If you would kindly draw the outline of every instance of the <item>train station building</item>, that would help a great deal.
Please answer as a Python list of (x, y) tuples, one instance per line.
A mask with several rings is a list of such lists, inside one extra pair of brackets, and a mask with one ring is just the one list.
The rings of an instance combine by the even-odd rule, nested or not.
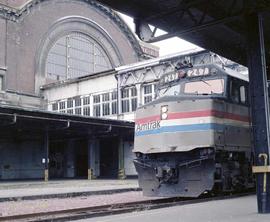
[[(124, 176), (124, 164), (122, 160), (127, 153), (123, 152), (124, 146), (131, 153), (130, 143), (133, 139), (133, 123), (114, 120), (102, 120), (95, 117), (80, 117), (62, 113), (54, 114), (47, 112), (47, 103), (40, 88), (44, 85), (77, 78), (106, 70), (158, 56), (158, 48), (144, 43), (140, 43), (119, 15), (114, 11), (94, 1), (79, 1), (51, 0), (47, 1), (25, 0), (5, 0), (0, 2), (0, 94), (1, 118), (0, 155), (0, 180), (25, 179), (38, 179), (43, 178), (49, 173), (49, 178), (64, 178), (93, 177), (94, 174), (103, 177), (111, 177)], [(92, 148), (97, 143), (101, 151), (95, 153)], [(104, 87), (110, 85), (110, 82), (104, 82)]]
[(198, 50), (191, 52), (156, 58), (158, 54), (158, 48), (149, 44), (141, 43), (135, 36), (116, 12), (94, 1), (82, 1), (49, 0), (45, 1), (25, 0), (7, 1), (0, 1), (0, 127), (0, 180), (58, 178), (123, 178), (137, 175), (132, 161), (133, 157), (134, 112), (137, 107), (145, 104), (155, 99), (155, 89), (161, 75), (172, 70), (179, 62), (188, 61), (194, 64), (208, 63), (213, 62), (227, 65), (241, 72), (246, 72), (245, 68), (205, 50)]

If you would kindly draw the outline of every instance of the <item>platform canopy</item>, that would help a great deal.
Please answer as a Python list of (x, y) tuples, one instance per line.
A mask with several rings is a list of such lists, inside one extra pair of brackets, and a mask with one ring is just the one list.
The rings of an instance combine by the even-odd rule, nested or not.
[(45, 111), (26, 109), (15, 107), (0, 106), (0, 137), (2, 140), (9, 139), (25, 139), (23, 140), (31, 139), (33, 140), (42, 138), (45, 131), (49, 132), (51, 140), (72, 139), (107, 137), (118, 136), (120, 135), (124, 137), (133, 137), (134, 131), (134, 122), (115, 120), (106, 119), (95, 117), (88, 117), (72, 115), (61, 113), (56, 113)]
[[(100, 0), (98, 1), (109, 6), (121, 12), (131, 16), (135, 19), (136, 27), (136, 32), (141, 39), (148, 42), (152, 42), (164, 39), (169, 37), (178, 36), (203, 48), (207, 49), (241, 64), (247, 65), (247, 52), (246, 54), (247, 44), (246, 35), (248, 23), (246, 17), (262, 11), (265, 22), (265, 34), (266, 48), (270, 49), (270, 17), (269, 13), (270, 7), (270, 1), (262, 0), (172, 0), (149, 0), (145, 1), (129, 0)], [(153, 32), (150, 31), (148, 24), (155, 26), (168, 32), (166, 35), (155, 37)], [(267, 51), (267, 58), (270, 54), (269, 49)]]

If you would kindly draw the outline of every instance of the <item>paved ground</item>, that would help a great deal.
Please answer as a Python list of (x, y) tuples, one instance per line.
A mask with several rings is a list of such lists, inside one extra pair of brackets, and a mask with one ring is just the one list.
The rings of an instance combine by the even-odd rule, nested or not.
[(99, 191), (114, 190), (134, 188), (134, 189), (138, 188), (138, 184), (137, 179), (117, 180), (101, 180), (54, 180), (47, 182), (37, 181), (15, 182), (0, 182), (0, 200), (6, 198), (28, 196), (43, 195), (62, 194), (71, 193)]
[(42, 212), (48, 212), (57, 210), (72, 209), (76, 208), (98, 206), (112, 204), (124, 203), (128, 202), (148, 200), (153, 198), (143, 196), (141, 191), (132, 191), (130, 192), (120, 193), (101, 195), (97, 195), (85, 196), (69, 198), (61, 198), (33, 200), (16, 201), (0, 202), (0, 221), (2, 216), (19, 215), (24, 214)]
[(254, 196), (249, 196), (233, 199), (221, 200), (195, 204), (186, 205), (147, 211), (141, 212), (136, 212), (119, 215), (94, 218), (76, 221), (79, 222), (142, 222), (140, 221), (147, 222), (212, 222), (270, 222), (270, 214), (261, 215), (257, 214), (256, 197)]

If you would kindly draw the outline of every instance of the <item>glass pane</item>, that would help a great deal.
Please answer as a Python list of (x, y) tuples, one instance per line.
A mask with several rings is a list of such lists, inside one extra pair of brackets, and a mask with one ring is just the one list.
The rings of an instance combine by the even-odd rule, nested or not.
[(88, 36), (81, 33), (73, 32), (68, 35), (61, 38), (56, 42), (50, 50), (47, 57), (46, 66), (46, 71), (48, 78), (59, 80), (63, 80), (69, 78), (75, 78), (91, 74), (97, 72), (111, 69), (112, 67), (108, 56), (99, 44), (97, 44), (95, 40)]
[(137, 96), (137, 90), (134, 86), (134, 88), (131, 88), (131, 95), (132, 97)]
[(90, 116), (90, 107), (84, 107), (83, 110), (83, 115), (88, 116)]
[(128, 112), (129, 112), (129, 100), (122, 100), (122, 111), (123, 113)]
[(131, 101), (131, 107), (132, 105), (131, 109), (133, 109), (130, 111), (135, 111), (137, 107), (137, 98), (133, 98)]
[(112, 92), (112, 100), (117, 100), (117, 91), (113, 91), (115, 92)]
[(73, 114), (73, 109), (68, 109), (67, 112), (69, 114)]
[(90, 104), (90, 97), (88, 96), (86, 97), (84, 97), (83, 100), (83, 105), (87, 105)]
[(144, 99), (144, 104), (146, 104), (152, 101), (152, 96), (145, 96)]
[(122, 92), (122, 98), (126, 98), (129, 97), (129, 89), (123, 89)]
[(246, 101), (246, 91), (245, 86), (241, 86), (240, 89), (240, 99), (241, 103), (245, 103)]
[(67, 56), (66, 58), (67, 52), (66, 41), (66, 37), (63, 37), (59, 39), (51, 49), (47, 57), (47, 61), (46, 70), (48, 77), (52, 79), (59, 80), (65, 78), (66, 78)]
[(100, 115), (100, 105), (94, 105), (93, 110), (93, 115), (97, 117), (101, 116)]
[(75, 105), (76, 107), (81, 106), (81, 98), (80, 97), (76, 97), (75, 99), (74, 97)]
[(173, 86), (169, 87), (171, 86), (169, 86), (160, 90), (159, 93), (159, 95), (160, 97), (165, 96), (172, 96), (179, 95), (180, 93), (180, 85), (175, 85)]
[(116, 102), (112, 102), (112, 114), (117, 114), (118, 107), (117, 106), (117, 102), (115, 101)]
[(93, 102), (96, 103), (100, 103), (100, 95), (94, 95), (93, 98)]
[(230, 91), (231, 89), (230, 94), (231, 100), (234, 102), (239, 103), (240, 98), (238, 97), (240, 97), (239, 86), (235, 81), (231, 81), (231, 87)]
[(53, 103), (52, 105), (52, 109), (53, 111), (58, 110), (58, 103)]
[(59, 109), (65, 109), (65, 102), (63, 101), (59, 103)]
[(72, 108), (73, 106), (73, 99), (68, 99), (67, 102), (67, 108)]
[(222, 79), (215, 79), (213, 80), (205, 80), (201, 81), (191, 82), (185, 84), (184, 92), (186, 93), (201, 94), (214, 94), (212, 93), (218, 94), (222, 94), (224, 91), (224, 80)]
[(151, 94), (152, 92), (152, 85), (148, 85), (144, 86), (144, 94)]
[(110, 103), (105, 103), (102, 105), (103, 111), (103, 116), (110, 115)]
[(104, 102), (105, 101), (109, 101), (110, 99), (110, 94), (108, 93), (104, 93), (106, 94), (102, 94), (102, 101)]
[(81, 115), (81, 108), (75, 108), (75, 114), (77, 115)]

